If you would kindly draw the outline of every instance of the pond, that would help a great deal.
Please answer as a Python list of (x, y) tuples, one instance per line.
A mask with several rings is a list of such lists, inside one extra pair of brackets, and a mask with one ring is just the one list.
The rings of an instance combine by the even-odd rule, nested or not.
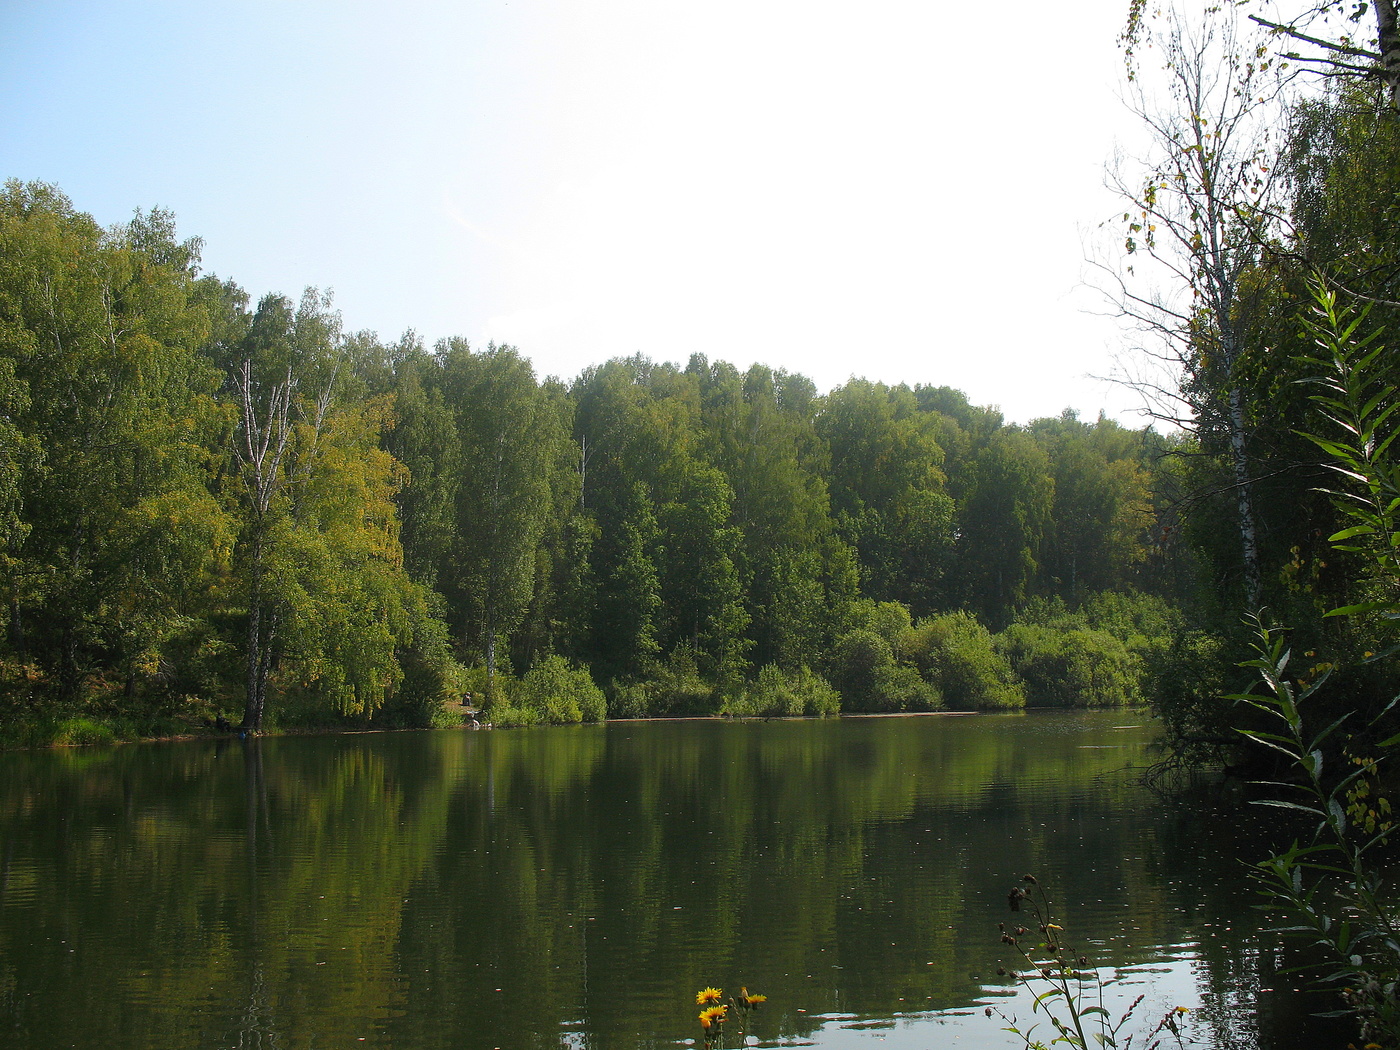
[(1275, 973), (1283, 960), (1236, 855), (1262, 855), (1257, 807), (1163, 799), (1139, 783), (1157, 732), (1146, 715), (1120, 712), (1044, 712), (1027, 714), (754, 722), (623, 722), (587, 727), (206, 741), (0, 755), (0, 1044), (17, 1048), (393, 1048), (399, 1050), (677, 1047), (699, 1037), (695, 993), (707, 985), (768, 995), (749, 1027), (749, 1045), (906, 1048), (1019, 1046), (986, 1006), (1029, 1018), (1029, 1005), (996, 970), (1012, 961), (998, 937), (1010, 889), (1032, 872), (1048, 890), (1068, 937), (1100, 968), (1114, 1012), (1145, 994), (1138, 1016), (1144, 1025), (1183, 1005), (1194, 1046), (1281, 1049), (1315, 1045), (1308, 1002)]

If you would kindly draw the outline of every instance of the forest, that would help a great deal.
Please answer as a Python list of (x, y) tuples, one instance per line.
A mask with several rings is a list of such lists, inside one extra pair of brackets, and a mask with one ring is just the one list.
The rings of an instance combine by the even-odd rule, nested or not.
[[(331, 297), (315, 289), (253, 301), (235, 280), (203, 272), (200, 243), (159, 208), (104, 229), (52, 184), (9, 180), (0, 193), (0, 737), (10, 744), (97, 740), (235, 726), (254, 732), (308, 726), (442, 726), (462, 723), (464, 702), (498, 725), (695, 715), (753, 716), (1154, 704), (1180, 757), (1229, 760), (1245, 715), (1219, 697), (1238, 685), (1259, 610), (1332, 675), (1325, 699), (1336, 707), (1378, 710), (1398, 683), (1382, 654), (1394, 641), (1389, 617), (1328, 612), (1378, 609), (1395, 585), (1345, 500), (1370, 493), (1366, 470), (1338, 468), (1338, 410), (1325, 401), (1327, 335), (1381, 347), (1400, 307), (1400, 130), (1388, 84), (1371, 76), (1328, 78), (1288, 92), (1287, 61), (1220, 26), (1197, 37), (1138, 11), (1124, 36), (1129, 67), (1154, 48), (1170, 75), (1168, 100), (1138, 110), (1156, 150), (1119, 176), (1126, 207), (1108, 288), (1163, 380), (1137, 379), (1152, 417), (1141, 430), (1065, 412), (1017, 426), (936, 381), (892, 386), (857, 378), (826, 392), (800, 374), (694, 356), (684, 363), (618, 356), (569, 379), (537, 375), (522, 349), (344, 331)], [(1372, 356), (1360, 408), (1379, 420), (1368, 465), (1384, 467), (1396, 366), (1387, 353)], [(1027, 334), (989, 329), (984, 354)]]

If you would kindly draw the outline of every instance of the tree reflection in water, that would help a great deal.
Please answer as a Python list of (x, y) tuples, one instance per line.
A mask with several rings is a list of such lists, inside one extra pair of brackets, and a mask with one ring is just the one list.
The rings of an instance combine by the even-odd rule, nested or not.
[(454, 1048), (675, 1045), (694, 1036), (695, 988), (761, 986), (770, 999), (754, 1020), (751, 1041), (852, 1047), (878, 1030), (885, 1046), (921, 1047), (956, 1036), (962, 1046), (1014, 1046), (978, 1006), (1007, 988), (995, 975), (1007, 886), (1031, 869), (1056, 888), (1075, 936), (1112, 969), (1124, 994), (1154, 988), (1166, 1005), (1192, 1005), (1194, 1031), (1214, 1047), (1305, 1046), (1299, 996), (1277, 990), (1278, 947), (1259, 927), (1239, 856), (1263, 855), (1242, 808), (1158, 799), (1137, 784), (1154, 732), (1132, 714), (1080, 713), (748, 723), (642, 723), (485, 733), (414, 733), (260, 740), (236, 747), (203, 742), (6, 756), (0, 767), (0, 831), (5, 859), (0, 901), (0, 1020), (16, 1048), (194, 1046)]

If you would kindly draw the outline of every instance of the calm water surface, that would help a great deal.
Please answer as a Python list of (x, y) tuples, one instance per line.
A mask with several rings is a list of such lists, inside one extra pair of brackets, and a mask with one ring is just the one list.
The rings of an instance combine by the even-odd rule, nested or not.
[(1195, 1046), (1285, 1049), (1334, 1042), (1334, 1033), (1308, 1032), (1305, 1003), (1275, 974), (1282, 956), (1257, 913), (1235, 851), (1262, 856), (1258, 814), (1222, 798), (1169, 803), (1138, 785), (1156, 730), (1140, 714), (1077, 713), (784, 722), (619, 723), (594, 727), (185, 743), (0, 755), (0, 1046), (22, 1048), (393, 1048), (397, 1050), (675, 1047), (696, 1037), (694, 992), (707, 984), (769, 995), (750, 1032), (750, 1045), (908, 1048), (1017, 1046), (983, 1008), (1030, 1014), (995, 970), (1009, 958), (997, 939), (1009, 889), (1030, 871), (1050, 888), (1072, 939), (1098, 963), (1118, 1009), (1144, 993), (1143, 1020), (1186, 1005)]

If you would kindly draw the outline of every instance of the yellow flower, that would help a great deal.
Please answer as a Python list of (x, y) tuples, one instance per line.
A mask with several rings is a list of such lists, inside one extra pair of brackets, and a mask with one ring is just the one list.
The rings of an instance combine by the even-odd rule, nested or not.
[(767, 996), (759, 994), (750, 995), (747, 991), (747, 987), (742, 987), (739, 995), (736, 1000), (737, 1004), (743, 1009), (751, 1009), (755, 1008), (762, 1003), (767, 1001)]
[(723, 1023), (728, 1007), (724, 1005), (717, 1005), (709, 1007), (700, 1013), (699, 1018), (702, 1028), (709, 1029), (714, 1023)]
[(723, 995), (722, 990), (711, 987), (707, 987), (696, 994), (696, 1004), (703, 1006), (709, 1004), (715, 1004), (721, 1002)]

